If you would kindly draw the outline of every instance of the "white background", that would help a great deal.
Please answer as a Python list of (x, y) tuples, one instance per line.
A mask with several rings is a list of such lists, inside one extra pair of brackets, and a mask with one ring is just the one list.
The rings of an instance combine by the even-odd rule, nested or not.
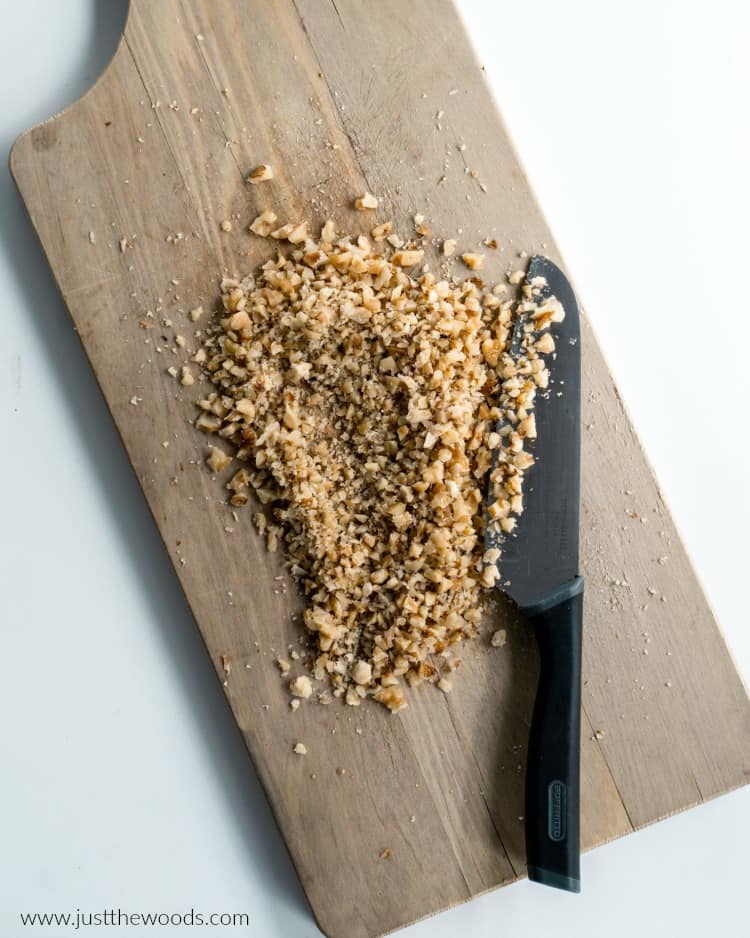
[[(151, 910), (249, 911), (253, 934), (266, 938), (315, 936), (317, 931), (105, 408), (9, 177), (0, 171), (0, 347), (2, 644), (0, 648), (1, 779), (0, 814), (0, 935), (19, 935), (18, 911), (114, 907)], [(750, 675), (748, 564), (750, 557), (750, 449), (746, 411), (749, 295), (747, 283), (750, 174), (748, 11), (746, 3), (591, 0), (516, 2), (464, 0), (460, 5), (503, 112), (741, 670)], [(747, 931), (746, 837), (750, 823), (750, 793), (744, 789), (584, 856), (581, 898), (520, 883), (403, 931), (408, 938), (442, 938), (470, 928), (474, 938), (547, 936), (738, 935)], [(17, 133), (76, 99), (102, 70), (114, 49), (125, 14), (125, 0), (3, 0), (0, 36), (0, 150), (6, 154)]]

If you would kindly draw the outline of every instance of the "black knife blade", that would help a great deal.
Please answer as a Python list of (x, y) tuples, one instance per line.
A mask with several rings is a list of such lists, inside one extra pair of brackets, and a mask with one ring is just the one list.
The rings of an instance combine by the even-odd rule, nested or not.
[[(537, 395), (534, 408), (537, 436), (531, 451), (536, 462), (524, 475), (524, 509), (512, 534), (499, 535), (489, 529), (485, 546), (501, 548), (499, 585), (513, 598), (535, 631), (540, 651), (540, 676), (530, 733), (526, 779), (526, 838), (528, 875), (532, 880), (574, 892), (580, 891), (580, 718), (583, 579), (578, 575), (581, 374), (579, 309), (572, 288), (562, 271), (549, 259), (535, 255), (528, 264), (527, 283), (543, 277), (540, 298), (557, 297), (565, 311), (564, 320), (551, 326), (556, 348), (549, 366), (549, 388)], [(517, 355), (523, 322), (517, 322), (510, 352)]]
[(541, 298), (556, 296), (565, 310), (565, 319), (551, 327), (557, 349), (549, 366), (550, 384), (547, 392), (538, 392), (534, 409), (537, 433), (532, 449), (535, 465), (526, 475), (523, 494), (524, 510), (513, 535), (490, 535), (488, 542), (501, 548), (500, 572), (503, 588), (521, 608), (532, 605), (578, 575), (579, 523), (580, 430), (580, 328), (578, 308), (571, 286), (562, 272), (550, 259), (534, 255), (528, 266), (527, 281), (531, 282), (541, 276), (547, 283), (541, 290)]

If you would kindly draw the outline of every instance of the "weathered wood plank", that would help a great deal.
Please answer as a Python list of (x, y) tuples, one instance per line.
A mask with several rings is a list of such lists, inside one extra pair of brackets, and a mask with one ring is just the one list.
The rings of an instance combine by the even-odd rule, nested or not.
[[(124, 40), (104, 77), (79, 103), (21, 137), (12, 151), (12, 170), (144, 491), (321, 927), (328, 935), (373, 937), (523, 875), (523, 765), (537, 669), (533, 640), (506, 603), (499, 602), (485, 626), (508, 629), (508, 647), (490, 650), (486, 638), (467, 649), (450, 697), (425, 688), (397, 718), (376, 707), (304, 706), (293, 716), (272, 658), (299, 636), (299, 600), (278, 556), (268, 555), (245, 517), (233, 521), (218, 481), (210, 478), (200, 460), (201, 442), (190, 425), (195, 394), (180, 393), (165, 369), (179, 360), (159, 322), (168, 317), (195, 343), (185, 311), (199, 302), (213, 306), (219, 272), (243, 273), (268, 256), (269, 248), (244, 230), (259, 209), (272, 208), (283, 218), (319, 221), (332, 214), (344, 229), (362, 224), (348, 204), (365, 186), (383, 198), (388, 211), (404, 231), (413, 212), (423, 211), (439, 234), (497, 238), (502, 245), (487, 276), (502, 275), (522, 248), (558, 256), (451, 4), (442, 0), (417, 3), (304, 0), (133, 0)], [(588, 581), (582, 730), (583, 844), (587, 848), (742, 783), (750, 758), (749, 703), (588, 325), (584, 326), (585, 417), (583, 497), (583, 568)], [(260, 161), (274, 164), (275, 183), (249, 189), (242, 176)], [(291, 752), (296, 740), (304, 740), (310, 754), (302, 759)], [(155, 329), (139, 328), (145, 310), (153, 310)], [(223, 218), (235, 219), (231, 235), (218, 228)], [(222, 672), (221, 655), (231, 656), (231, 674)]]

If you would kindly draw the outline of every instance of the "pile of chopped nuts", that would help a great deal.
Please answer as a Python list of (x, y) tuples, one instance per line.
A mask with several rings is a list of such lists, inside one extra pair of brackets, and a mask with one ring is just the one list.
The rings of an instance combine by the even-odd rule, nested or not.
[[(330, 220), (314, 239), (304, 223), (276, 226), (276, 216), (266, 211), (249, 226), (256, 234), (292, 244), (243, 280), (222, 281), (225, 316), (208, 337), (199, 358), (216, 389), (201, 402), (196, 427), (233, 445), (231, 454), (218, 446), (209, 447), (207, 462), (216, 473), (238, 460), (227, 484), (232, 506), (243, 506), (253, 494), (263, 508), (252, 516), (271, 551), (284, 544), (290, 570), (308, 598), (304, 621), (315, 646), (313, 678), (330, 680), (334, 694), (354, 706), (369, 695), (395, 712), (407, 705), (402, 680), (412, 687), (428, 680), (449, 692), (448, 674), (460, 663), (452, 654), (456, 644), (478, 632), (484, 588), (497, 583), (499, 550), (483, 551), (485, 522), (510, 533), (523, 509), (522, 478), (534, 461), (524, 442), (536, 436), (533, 407), (536, 390), (547, 388), (548, 374), (542, 355), (555, 349), (547, 327), (565, 315), (558, 301), (540, 299), (540, 283), (523, 283), (520, 300), (503, 299), (505, 284), (489, 289), (477, 278), (458, 281), (408, 269), (423, 262), (422, 248), (388, 239), (391, 222), (376, 225), (370, 237), (338, 237)], [(298, 677), (290, 691), (300, 699), (311, 696), (310, 680)], [(520, 354), (510, 355), (510, 339), (519, 316)], [(480, 269), (479, 255), (463, 255), (468, 267)], [(488, 483), (494, 493), (488, 517), (484, 506)], [(375, 208), (378, 201), (369, 195), (358, 208)]]

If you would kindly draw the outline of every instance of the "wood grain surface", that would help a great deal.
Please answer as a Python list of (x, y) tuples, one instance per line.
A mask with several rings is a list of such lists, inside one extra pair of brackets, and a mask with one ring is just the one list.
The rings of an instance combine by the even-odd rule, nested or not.
[[(300, 601), (278, 555), (267, 555), (245, 512), (234, 522), (220, 480), (212, 479), (202, 462), (205, 441), (190, 424), (201, 385), (184, 390), (165, 372), (198, 346), (186, 311), (200, 302), (214, 310), (221, 271), (243, 274), (270, 255), (271, 247), (245, 230), (260, 209), (273, 208), (283, 220), (336, 218), (342, 230), (362, 225), (347, 205), (366, 188), (383, 198), (382, 220), (391, 216), (404, 232), (414, 211), (424, 212), (434, 232), (471, 244), (495, 236), (504, 248), (489, 260), (487, 276), (501, 278), (521, 249), (559, 257), (452, 5), (446, 0), (360, 2), (349, 0), (132, 0), (126, 33), (112, 63), (93, 89), (67, 111), (24, 134), (12, 149), (11, 168), (173, 563), (322, 931), (337, 938), (377, 936), (524, 875), (523, 770), (538, 660), (530, 634), (506, 603), (494, 610), (481, 641), (468, 645), (449, 697), (427, 687), (409, 694), (409, 709), (393, 717), (379, 706), (305, 705), (294, 715), (273, 658), (300, 637)], [(589, 326), (584, 322), (583, 572), (587, 579), (582, 750), (582, 841), (589, 848), (742, 784), (750, 773), (750, 705)], [(249, 188), (242, 177), (261, 161), (274, 165), (274, 182)], [(487, 629), (507, 627), (507, 647), (489, 648)], [(174, 348), (175, 331), (189, 339), (187, 352)], [(155, 327), (144, 331), (138, 322), (150, 309)], [(304, 741), (308, 756), (294, 755), (295, 742)], [(235, 221), (230, 234), (218, 227), (225, 217)], [(231, 674), (222, 670), (222, 654), (231, 658)]]

